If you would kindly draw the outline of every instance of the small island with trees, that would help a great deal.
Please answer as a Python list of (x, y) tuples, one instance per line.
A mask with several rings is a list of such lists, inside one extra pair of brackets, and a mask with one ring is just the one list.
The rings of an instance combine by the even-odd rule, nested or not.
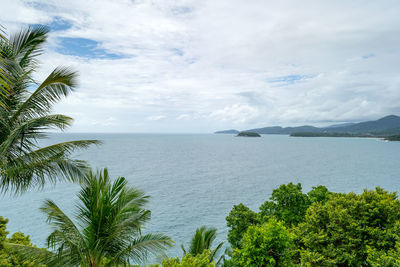
[(238, 137), (261, 137), (261, 135), (257, 133), (246, 131), (242, 131), (244, 132), (240, 132), (235, 136)]
[(385, 140), (390, 141), (400, 141), (400, 134), (396, 134), (398, 135), (392, 135), (385, 138)]

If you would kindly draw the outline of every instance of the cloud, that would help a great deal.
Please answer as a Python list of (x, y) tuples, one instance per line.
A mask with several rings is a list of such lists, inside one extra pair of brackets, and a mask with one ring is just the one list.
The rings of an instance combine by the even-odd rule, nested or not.
[(154, 121), (158, 121), (162, 120), (166, 118), (166, 116), (162, 115), (159, 115), (155, 116), (150, 116), (146, 118), (147, 120)]
[[(11, 32), (26, 24), (47, 24), (53, 29), (45, 54), (41, 57), (42, 67), (36, 76), (39, 81), (57, 65), (71, 65), (81, 73), (79, 90), (57, 107), (55, 111), (73, 115), (75, 119), (74, 131), (106, 131), (177, 132), (208, 132), (232, 126), (243, 129), (269, 125), (321, 124), (327, 121), (355, 121), (375, 118), (400, 111), (399, 71), (400, 44), (400, 2), (387, 0), (383, 1), (302, 1), (288, 0), (276, 2), (267, 1), (211, 0), (109, 1), (103, 0), (82, 2), (77, 0), (0, 1), (4, 10), (0, 23)], [(98, 123), (109, 117), (116, 118), (111, 127)]]
[(234, 124), (243, 124), (253, 120), (257, 118), (260, 114), (259, 110), (256, 108), (252, 107), (248, 105), (234, 104), (235, 105), (225, 107), (222, 109), (217, 110), (212, 112), (209, 116), (212, 119), (214, 119), (222, 121), (228, 121), (233, 123)]

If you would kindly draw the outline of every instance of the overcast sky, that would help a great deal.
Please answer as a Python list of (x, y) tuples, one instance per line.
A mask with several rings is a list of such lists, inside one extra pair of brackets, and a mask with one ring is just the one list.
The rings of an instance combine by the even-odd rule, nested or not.
[(244, 129), (274, 125), (324, 125), (352, 121), (374, 119), (391, 114), (400, 114), (400, 1), (339, 0), (331, 1), (317, 0), (311, 1), (221, 0), (87, 1), (80, 0), (38, 1), (0, 0), (2, 9), (0, 23), (11, 33), (24, 25), (47, 24), (52, 30), (46, 52), (41, 58), (42, 65), (36, 77), (39, 81), (58, 65), (72, 66), (80, 72), (80, 86), (68, 99), (56, 107), (55, 111), (74, 117), (75, 122), (71, 132), (209, 132), (229, 128)]

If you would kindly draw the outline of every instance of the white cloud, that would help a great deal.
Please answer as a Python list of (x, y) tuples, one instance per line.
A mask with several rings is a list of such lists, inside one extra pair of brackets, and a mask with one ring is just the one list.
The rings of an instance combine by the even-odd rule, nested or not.
[(147, 120), (154, 121), (158, 121), (162, 120), (166, 118), (166, 116), (162, 115), (158, 115), (154, 116), (150, 116), (146, 118)]
[[(57, 107), (57, 111), (73, 115), (76, 120), (73, 131), (146, 131), (164, 132), (193, 131), (209, 132), (234, 126), (241, 129), (280, 124), (284, 125), (319, 124), (329, 121), (347, 121), (372, 119), (392, 113), (400, 114), (400, 80), (399, 76), (400, 44), (400, 3), (394, 0), (376, 1), (326, 1), (296, 0), (274, 1), (208, 0), (202, 1), (186, 0), (94, 1), (62, 0), (18, 1), (0, 0), (0, 5), (7, 9), (0, 23), (12, 30), (26, 23), (49, 23), (56, 18), (70, 22), (72, 27), (64, 31), (53, 32), (46, 52), (42, 58), (44, 65), (36, 77), (43, 78), (57, 65), (71, 65), (80, 71), (81, 85), (78, 91)], [(58, 53), (59, 37), (87, 38), (99, 42), (99, 48), (111, 54), (124, 55), (118, 59), (101, 59), (62, 55)], [(285, 77), (307, 77), (295, 82), (285, 81)], [(115, 118), (111, 125), (103, 125), (109, 117)]]
[(216, 120), (232, 122), (239, 125), (244, 124), (250, 121), (254, 121), (260, 114), (259, 110), (256, 108), (252, 107), (248, 105), (234, 104), (235, 105), (225, 107), (222, 109), (217, 110), (212, 112), (211, 113), (209, 117), (212, 119), (216, 119)]

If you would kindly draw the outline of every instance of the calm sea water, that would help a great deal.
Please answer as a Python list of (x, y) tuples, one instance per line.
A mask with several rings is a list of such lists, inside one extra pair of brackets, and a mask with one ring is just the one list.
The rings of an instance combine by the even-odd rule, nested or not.
[[(194, 134), (59, 134), (51, 136), (51, 142), (81, 139), (101, 139), (105, 144), (79, 153), (80, 158), (88, 160), (93, 167), (101, 168), (108, 167), (112, 176), (125, 176), (131, 185), (141, 189), (151, 196), (150, 207), (152, 214), (152, 221), (145, 227), (148, 231), (166, 233), (176, 242), (176, 246), (169, 251), (169, 255), (181, 255), (180, 244), (187, 243), (197, 227), (204, 225), (218, 227), (218, 242), (226, 239), (227, 231), (225, 219), (234, 204), (243, 203), (255, 210), (270, 197), (272, 190), (281, 184), (291, 182), (301, 182), (306, 193), (315, 185), (324, 185), (334, 192), (360, 192), (365, 188), (372, 189), (378, 185), (390, 191), (400, 191), (400, 142), (385, 142), (374, 139), (350, 138), (296, 138), (278, 135), (264, 135), (260, 138), (236, 138), (230, 135)], [(20, 231), (30, 235), (34, 243), (44, 247), (46, 237), (51, 230), (46, 223), (44, 217), (38, 209), (46, 198), (52, 199), (72, 216), (78, 186), (73, 184), (60, 184), (41, 191), (29, 192), (17, 197), (7, 196), (0, 196), (0, 216), (9, 218), (8, 228), (11, 232)]]

